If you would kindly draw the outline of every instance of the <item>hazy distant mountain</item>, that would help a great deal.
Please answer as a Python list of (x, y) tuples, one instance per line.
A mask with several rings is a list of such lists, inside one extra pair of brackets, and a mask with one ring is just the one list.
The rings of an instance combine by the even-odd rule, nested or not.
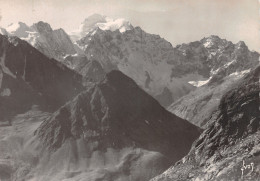
[(54, 58), (58, 60), (63, 60), (63, 57), (69, 54), (76, 54), (77, 52), (74, 46), (69, 37), (63, 29), (52, 30), (52, 29), (49, 24), (41, 21), (37, 23), (36, 23), (29, 27), (29, 26), (24, 23), (20, 22), (11, 24), (5, 29), (2, 28), (1, 34), (12, 36), (16, 36), (26, 41), (36, 48), (41, 52), (50, 58)]
[[(39, 166), (35, 173), (41, 175), (37, 180), (45, 180), (49, 175), (49, 180), (59, 180), (56, 178), (66, 178), (67, 172), (73, 173), (77, 172), (76, 176), (72, 176), (71, 180), (87, 178), (90, 180), (147, 180), (152, 177), (161, 172), (188, 152), (194, 139), (199, 136), (199, 129), (186, 121), (179, 118), (165, 110), (159, 103), (146, 93), (132, 80), (119, 71), (113, 71), (108, 74), (104, 80), (78, 95), (75, 99), (69, 102), (53, 114), (41, 124), (36, 133), (41, 140), (41, 144), (49, 154), (47, 163), (45, 158), (39, 160)], [(69, 155), (65, 150), (69, 147), (71, 147)], [(57, 160), (55, 155), (60, 155)], [(64, 168), (70, 168), (66, 172)], [(48, 168), (43, 171), (42, 168)]]
[(32, 105), (36, 104), (44, 106), (45, 109), (51, 110), (56, 109), (77, 94), (83, 89), (82, 82), (82, 77), (77, 73), (71, 70), (62, 64), (53, 59), (48, 58), (26, 42), (16, 37), (11, 37), (0, 35), (0, 121), (4, 121), (9, 120), (10, 116), (12, 116), (30, 109)]
[(259, 99), (259, 87), (260, 67), (258, 67), (236, 83), (231, 90), (227, 92), (221, 100), (217, 110), (216, 111), (209, 120), (209, 125), (207, 128), (194, 143), (188, 155), (174, 165), (162, 174), (152, 180), (154, 181), (187, 180), (258, 180), (260, 176), (259, 173), (260, 159), (260, 140)]

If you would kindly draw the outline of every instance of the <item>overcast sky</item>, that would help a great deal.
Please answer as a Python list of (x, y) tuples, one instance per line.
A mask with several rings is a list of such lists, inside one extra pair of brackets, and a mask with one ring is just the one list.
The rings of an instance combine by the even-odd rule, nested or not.
[(9, 23), (21, 21), (29, 25), (41, 20), (49, 23), (54, 28), (62, 28), (69, 32), (75, 30), (86, 17), (94, 13), (97, 13), (109, 16), (113, 18), (124, 18), (128, 20), (135, 26), (139, 26), (147, 32), (159, 35), (169, 41), (174, 45), (182, 43), (187, 43), (191, 41), (199, 40), (204, 37), (214, 34), (232, 41), (235, 43), (241, 40), (245, 41), (249, 48), (260, 52), (260, 37), (259, 32), (260, 28), (259, 7), (259, 0), (0, 0), (0, 11), (2, 18), (0, 22), (0, 26), (6, 27)]

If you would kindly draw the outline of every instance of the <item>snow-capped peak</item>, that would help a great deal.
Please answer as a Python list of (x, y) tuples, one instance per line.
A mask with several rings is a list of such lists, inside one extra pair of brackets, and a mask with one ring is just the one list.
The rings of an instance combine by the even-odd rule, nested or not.
[(202, 41), (204, 47), (207, 48), (211, 48), (215, 45), (219, 43), (221, 40), (218, 36), (214, 35), (212, 35), (206, 38), (204, 38), (200, 41)]
[(108, 30), (113, 31), (118, 30), (122, 33), (126, 31), (127, 30), (131, 30), (133, 28), (129, 21), (126, 20), (121, 18), (119, 19), (114, 20), (110, 18), (107, 17), (105, 23), (99, 23), (95, 24), (101, 29), (104, 30)]
[(79, 29), (72, 32), (71, 31), (71, 36), (74, 41), (79, 39), (83, 37), (89, 33), (94, 31), (98, 29), (98, 28), (102, 30), (107, 30), (114, 31), (118, 30), (122, 33), (128, 30), (134, 29), (130, 22), (126, 20), (121, 18), (119, 19), (113, 19), (103, 15), (97, 14), (93, 14), (84, 20), (79, 27)]

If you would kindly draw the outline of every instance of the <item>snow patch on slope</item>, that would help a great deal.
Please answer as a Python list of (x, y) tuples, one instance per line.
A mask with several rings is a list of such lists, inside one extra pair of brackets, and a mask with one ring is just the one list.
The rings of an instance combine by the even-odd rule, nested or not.
[(206, 84), (210, 81), (212, 77), (211, 77), (208, 79), (203, 81), (199, 80), (201, 81), (189, 81), (188, 83), (196, 87), (200, 87)]
[(224, 65), (224, 68), (227, 68), (228, 67), (235, 62), (237, 61), (235, 60), (233, 60), (229, 62)]
[(24, 38), (21, 38), (21, 39), (26, 41), (31, 44), (31, 45), (35, 47), (35, 46), (37, 42), (37, 38), (39, 38), (39, 33), (35, 31), (26, 31), (28, 34), (28, 36)]
[(237, 71), (229, 75), (230, 76), (234, 76), (238, 78), (244, 77), (243, 76), (251, 71), (251, 69), (248, 69), (243, 71), (237, 72)]
[(205, 48), (209, 48), (212, 47), (213, 44), (211, 40), (210, 39), (208, 40), (203, 44)]

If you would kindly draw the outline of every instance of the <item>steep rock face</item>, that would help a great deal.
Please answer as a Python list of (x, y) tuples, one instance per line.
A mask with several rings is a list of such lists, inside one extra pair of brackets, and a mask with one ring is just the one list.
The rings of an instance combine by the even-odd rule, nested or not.
[(79, 46), (83, 49), (88, 58), (93, 58), (98, 61), (99, 61), (105, 71), (108, 72), (112, 70), (119, 70), (134, 79), (145, 91), (154, 96), (160, 94), (166, 88), (170, 89), (172, 99), (177, 99), (177, 97), (181, 96), (193, 89), (193, 86), (188, 83), (189, 77), (174, 78), (171, 75), (172, 70), (165, 59), (172, 57), (174, 57), (171, 44), (158, 36), (145, 33), (145, 32), (138, 27), (122, 33), (118, 31), (104, 31), (100, 29), (94, 30), (93, 35), (89, 34), (77, 42)]
[[(75, 145), (73, 154), (77, 155), (74, 165), (68, 172), (72, 172), (75, 168), (81, 167), (77, 171), (84, 172), (91, 181), (100, 178), (100, 180), (147, 180), (159, 173), (166, 168), (172, 163), (182, 157), (190, 148), (190, 144), (199, 134), (198, 128), (168, 112), (155, 100), (138, 87), (138, 85), (132, 80), (118, 71), (111, 71), (103, 81), (78, 95), (74, 100), (68, 103), (43, 122), (36, 132), (45, 148), (52, 150), (53, 154), (59, 154), (71, 141), (82, 145)], [(82, 163), (88, 160), (93, 160), (98, 152), (100, 156), (99, 160), (105, 160), (97, 168), (93, 162), (82, 168), (77, 160), (82, 160)], [(104, 172), (104, 167), (107, 173), (101, 177), (98, 173)], [(64, 174), (61, 170), (57, 170), (56, 175)], [(82, 157), (83, 151), (89, 156)], [(92, 167), (93, 173), (91, 177), (89, 172)], [(108, 153), (110, 153), (110, 159), (106, 158)], [(52, 171), (47, 169), (46, 174)], [(63, 155), (64, 158), (70, 155)], [(117, 154), (121, 152), (121, 156)], [(50, 162), (45, 164), (52, 164)]]
[[(218, 110), (211, 117), (209, 126), (194, 143), (190, 152), (190, 153), (161, 175), (152, 180), (154, 181), (175, 180), (257, 180), (260, 175), (259, 149), (260, 145), (259, 99), (259, 88), (260, 66), (247, 75), (234, 86), (232, 90), (228, 91), (221, 100)], [(249, 165), (249, 167), (244, 166)]]
[(202, 128), (206, 128), (207, 122), (214, 111), (217, 110), (219, 104), (222, 96), (228, 91), (233, 88), (237, 81), (247, 74), (251, 70), (244, 70), (246, 71), (237, 72), (227, 76), (223, 78), (217, 75), (213, 77), (209, 83), (203, 86), (197, 88), (197, 89), (182, 97), (169, 106), (167, 109), (174, 114), (175, 114), (182, 118), (187, 120), (192, 123)]
[(63, 57), (68, 54), (76, 54), (77, 52), (75, 48), (73, 43), (71, 42), (70, 38), (63, 29), (52, 30), (52, 29), (49, 24), (41, 21), (39, 22), (34, 24), (30, 27), (26, 25), (27, 24), (21, 22), (12, 24), (7, 27), (6, 30), (1, 34), (12, 36), (16, 36), (28, 42), (29, 43), (41, 52), (50, 58), (54, 58), (58, 60), (63, 60)]
[(52, 110), (63, 104), (78, 93), (83, 89), (82, 82), (82, 77), (74, 71), (72, 71), (62, 64), (53, 59), (49, 59), (26, 42), (19, 39), (19, 38), (0, 35), (0, 77), (1, 107), (0, 121), (6, 119), (6, 115), (13, 115), (22, 111), (24, 111), (34, 104), (39, 104), (46, 105), (46, 108)]
[[(216, 110), (221, 98), (226, 92), (230, 90), (236, 81), (240, 79), (245, 75), (252, 69), (259, 64), (259, 54), (256, 52), (250, 52), (244, 42), (239, 42), (233, 46), (230, 42), (226, 42), (226, 44), (222, 45), (223, 49), (218, 50), (215, 57), (211, 58), (214, 66), (212, 66), (211, 77), (206, 81), (197, 83), (204, 85), (200, 87), (181, 98), (168, 107), (169, 111), (201, 127), (205, 127), (208, 120), (212, 113), (212, 112)], [(211, 41), (203, 39), (202, 42), (204, 42), (204, 46), (210, 47), (210, 52), (217, 45), (213, 44), (214, 39)], [(221, 62), (221, 59), (226, 60)], [(229, 62), (225, 61), (232, 60)]]
[(49, 24), (40, 21), (31, 27), (39, 33), (39, 37), (35, 40), (38, 42), (34, 46), (44, 54), (51, 58), (55, 58), (59, 60), (63, 60), (63, 57), (68, 54), (75, 54), (77, 53), (72, 42), (71, 41), (69, 37), (63, 29), (52, 30), (52, 29)]

